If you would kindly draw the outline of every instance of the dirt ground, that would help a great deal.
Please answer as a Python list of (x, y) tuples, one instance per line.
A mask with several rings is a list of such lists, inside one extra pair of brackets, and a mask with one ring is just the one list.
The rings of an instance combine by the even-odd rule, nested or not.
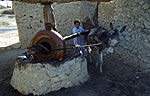
[[(62, 88), (61, 90), (54, 92), (52, 92), (44, 96), (150, 96), (150, 73), (142, 73), (138, 72), (138, 69), (130, 65), (133, 65), (131, 64), (126, 64), (119, 60), (119, 57), (116, 57), (110, 56), (105, 58), (104, 59), (104, 75), (101, 76), (96, 69), (94, 64), (88, 64), (88, 67), (90, 78), (88, 81), (83, 84), (82, 85), (69, 88)], [(17, 90), (13, 89), (9, 83), (12, 76), (13, 69), (14, 65), (14, 61), (17, 56), (26, 50), (20, 49), (16, 49), (14, 50), (0, 51), (0, 96), (22, 96)], [(28, 96), (32, 96), (32, 93), (31, 95)]]

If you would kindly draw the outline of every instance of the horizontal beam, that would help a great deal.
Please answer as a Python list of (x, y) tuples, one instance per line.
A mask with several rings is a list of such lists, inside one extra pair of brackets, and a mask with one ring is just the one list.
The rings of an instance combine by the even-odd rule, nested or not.
[[(14, 0), (12, 1), (17, 1), (29, 3), (35, 4), (38, 3), (45, 3), (43, 4), (48, 3), (66, 3), (80, 1), (84, 1), (86, 0)], [(88, 0), (86, 1), (94, 2), (108, 2), (112, 0)]]

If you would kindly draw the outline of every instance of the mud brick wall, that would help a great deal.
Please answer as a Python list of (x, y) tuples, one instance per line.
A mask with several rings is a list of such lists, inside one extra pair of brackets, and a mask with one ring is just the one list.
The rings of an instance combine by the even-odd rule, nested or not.
[(116, 53), (115, 54), (121, 58), (122, 58), (123, 61), (128, 62), (134, 62), (136, 66), (140, 66), (142, 68), (146, 69), (150, 68), (150, 1), (148, 0), (112, 0), (111, 2), (105, 3), (101, 3), (99, 4), (98, 13), (98, 17), (99, 25), (101, 25), (107, 28), (109, 28), (108, 26), (110, 21), (114, 23), (114, 27), (116, 28), (120, 28), (126, 25), (127, 27), (126, 31), (125, 31), (121, 37), (121, 42), (117, 48), (115, 49)]
[[(25, 48), (30, 45), (29, 44), (35, 33), (41, 30), (45, 29), (44, 23), (43, 10), (43, 6), (42, 6), (39, 4), (30, 4), (18, 2), (13, 2), (13, 5), (15, 10), (16, 20), (18, 27), (19, 35), (22, 49), (23, 48)], [(85, 3), (81, 2), (72, 2), (72, 3), (54, 4), (52, 5), (54, 10), (54, 14), (55, 22), (57, 24), (55, 24), (58, 31), (63, 36), (69, 35), (72, 34), (72, 30), (74, 26), (73, 22), (74, 22), (75, 19), (80, 19), (78, 20), (84, 21), (88, 16), (87, 12), (83, 4)], [(85, 4), (88, 5), (88, 10), (90, 13), (92, 17), (95, 12), (95, 9), (97, 4), (96, 2), (90, 3), (89, 2)]]

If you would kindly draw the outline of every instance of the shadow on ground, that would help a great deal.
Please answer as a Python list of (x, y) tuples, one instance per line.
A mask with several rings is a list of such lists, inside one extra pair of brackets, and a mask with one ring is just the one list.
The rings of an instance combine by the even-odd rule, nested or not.
[[(96, 69), (94, 65), (95, 64), (88, 64), (90, 79), (82, 85), (69, 88), (62, 88), (61, 90), (54, 92), (52, 92), (44, 96), (150, 96), (150, 73), (140, 73), (140, 75), (136, 67), (130, 66), (133, 64), (127, 64), (123, 63), (116, 57), (110, 56), (112, 57), (109, 57), (105, 58), (104, 69), (104, 75), (101, 76)], [(20, 49), (14, 49), (16, 50), (0, 51), (0, 96), (22, 96), (18, 91), (13, 89), (10, 85), (9, 83), (12, 75), (14, 65), (14, 61), (17, 55), (18, 55), (25, 51)], [(31, 95), (28, 96), (32, 96), (32, 93)]]

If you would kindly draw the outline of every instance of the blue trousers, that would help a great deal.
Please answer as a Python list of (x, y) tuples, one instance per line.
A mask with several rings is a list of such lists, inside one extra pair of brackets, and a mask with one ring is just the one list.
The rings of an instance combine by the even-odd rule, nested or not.
[(85, 47), (81, 47), (80, 49), (79, 47), (79, 52), (82, 52), (83, 56), (87, 56), (86, 52), (85, 51)]

